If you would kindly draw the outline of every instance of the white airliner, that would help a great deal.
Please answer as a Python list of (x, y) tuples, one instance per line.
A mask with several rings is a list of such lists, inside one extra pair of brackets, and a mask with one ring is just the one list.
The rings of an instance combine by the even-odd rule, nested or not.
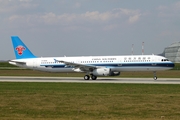
[(120, 75), (120, 72), (129, 71), (152, 71), (154, 74), (154, 80), (157, 80), (156, 71), (167, 70), (171, 69), (174, 67), (174, 63), (173, 63), (166, 58), (161, 56), (153, 55), (140, 55), (118, 56), (89, 56), (83, 57), (85, 56), (79, 57), (38, 57), (34, 56), (24, 43), (22, 42), (18, 36), (13, 36), (11, 37), (15, 54), (16, 58), (15, 60), (8, 61), (10, 62), (8, 63), (18, 66), (31, 69), (50, 72), (82, 72), (86, 73), (84, 77), (85, 80), (89, 80), (91, 78), (92, 80), (96, 80), (98, 75), (99, 76), (116, 76)]

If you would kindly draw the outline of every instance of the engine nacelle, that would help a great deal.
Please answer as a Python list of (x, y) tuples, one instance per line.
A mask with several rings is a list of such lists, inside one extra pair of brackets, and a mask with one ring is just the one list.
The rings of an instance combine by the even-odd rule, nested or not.
[(101, 69), (97, 69), (93, 70), (92, 74), (96, 76), (109, 76), (110, 70), (109, 68), (99, 68)]
[(120, 75), (120, 72), (115, 72), (110, 70), (112, 69), (109, 68), (99, 68), (101, 69), (97, 69), (93, 70), (92, 74), (96, 76), (116, 76)]
[(115, 72), (111, 71), (109, 76), (119, 76), (120, 74), (120, 72)]

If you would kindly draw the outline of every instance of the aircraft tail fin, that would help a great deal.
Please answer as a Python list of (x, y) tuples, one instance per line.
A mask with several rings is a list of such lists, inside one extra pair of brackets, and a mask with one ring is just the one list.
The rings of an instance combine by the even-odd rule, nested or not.
[(33, 58), (35, 58), (37, 57), (33, 55), (33, 54), (28, 48), (21, 40), (18, 36), (11, 36), (13, 47), (16, 58), (17, 59)]

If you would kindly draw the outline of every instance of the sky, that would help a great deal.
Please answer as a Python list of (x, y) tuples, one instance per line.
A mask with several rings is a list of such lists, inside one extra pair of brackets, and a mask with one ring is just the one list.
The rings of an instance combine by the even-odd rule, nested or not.
[(0, 0), (0, 60), (6, 60), (15, 59), (15, 57), (11, 41), (11, 36), (18, 35), (28, 47), (35, 55), (40, 57), (69, 56), (91, 56), (114, 55), (132, 55), (132, 43), (134, 46), (134, 54), (142, 54), (142, 42), (144, 42), (144, 54), (158, 54), (163, 52), (164, 48), (171, 45), (172, 43), (180, 41), (180, 0)]

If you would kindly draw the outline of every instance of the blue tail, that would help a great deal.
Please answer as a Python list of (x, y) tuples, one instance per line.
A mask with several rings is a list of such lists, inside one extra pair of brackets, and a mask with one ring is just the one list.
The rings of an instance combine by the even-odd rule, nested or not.
[(35, 58), (37, 57), (32, 54), (32, 53), (27, 47), (20, 39), (18, 36), (11, 36), (13, 46), (16, 58), (17, 59), (33, 58)]

